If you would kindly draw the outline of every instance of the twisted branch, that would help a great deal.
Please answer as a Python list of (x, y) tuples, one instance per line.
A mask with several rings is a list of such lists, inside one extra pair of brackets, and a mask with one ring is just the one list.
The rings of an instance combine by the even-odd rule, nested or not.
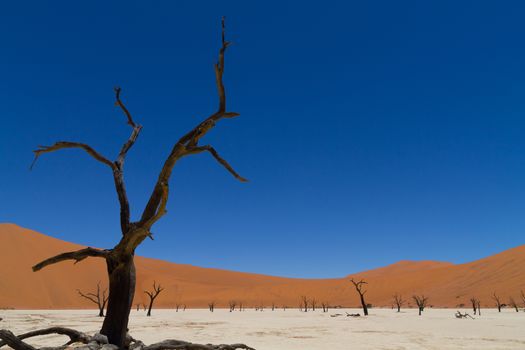
[(38, 149), (33, 151), (35, 155), (34, 159), (30, 167), (31, 170), (38, 159), (42, 154), (47, 153), (53, 152), (61, 149), (72, 148), (79, 148), (83, 150), (95, 159), (100, 162), (108, 166), (113, 169), (115, 165), (109, 160), (96, 151), (90, 146), (86, 144), (74, 142), (62, 141), (60, 141), (51, 146), (38, 145)]
[(73, 329), (61, 327), (53, 327), (49, 328), (33, 331), (16, 336), (11, 332), (7, 330), (0, 330), (0, 337), (3, 341), (0, 342), (0, 347), (7, 345), (16, 350), (34, 350), (35, 348), (21, 341), (21, 340), (33, 337), (52, 334), (56, 334), (68, 336), (71, 340), (65, 345), (69, 345), (75, 343), (82, 343), (86, 344), (90, 342), (92, 338), (84, 333), (77, 331)]
[(67, 260), (75, 260), (75, 264), (89, 257), (99, 257), (106, 258), (110, 252), (107, 250), (103, 250), (90, 247), (76, 251), (63, 253), (47, 259), (33, 266), (32, 269), (34, 272), (38, 271), (47, 266)]
[(226, 118), (232, 118), (240, 115), (235, 112), (226, 112), (226, 94), (223, 81), (224, 63), (224, 57), (226, 50), (230, 44), (225, 38), (225, 20), (223, 16), (222, 21), (221, 49), (219, 49), (218, 62), (214, 65), (219, 101), (218, 110), (199, 124), (193, 129), (179, 139), (173, 147), (162, 168), (150, 198), (143, 212), (140, 223), (149, 222), (156, 214), (163, 201), (164, 184), (168, 184), (174, 165), (183, 157), (195, 153), (199, 153), (203, 151), (208, 151), (237, 179), (243, 182), (247, 180), (237, 174), (229, 164), (223, 159), (218, 154), (211, 146), (198, 146), (199, 140), (209, 132), (216, 124), (220, 120)]

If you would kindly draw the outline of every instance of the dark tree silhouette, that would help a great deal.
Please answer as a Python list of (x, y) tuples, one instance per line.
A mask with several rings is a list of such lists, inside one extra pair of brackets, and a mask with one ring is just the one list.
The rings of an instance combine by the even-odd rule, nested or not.
[(420, 317), (422, 313), (427, 305), (428, 301), (428, 297), (426, 297), (423, 295), (420, 296), (414, 295), (413, 298), (416, 303), (417, 307), (418, 306), (419, 315)]
[(501, 300), (499, 296), (494, 292), (492, 298), (495, 300), (497, 308), (498, 308), (498, 312), (501, 312), (501, 309), (503, 305), (501, 302)]
[(158, 296), (158, 295), (165, 289), (161, 287), (159, 283), (157, 286), (155, 281), (154, 280), (153, 287), (153, 291), (143, 291), (149, 296), (150, 300), (147, 315), (148, 317), (151, 316), (151, 311), (155, 300)]
[(127, 141), (123, 143), (116, 160), (112, 161), (85, 143), (61, 141), (49, 146), (41, 146), (34, 151), (35, 159), (31, 167), (44, 154), (71, 148), (82, 150), (97, 161), (108, 167), (112, 174), (120, 207), (120, 224), (122, 237), (116, 246), (111, 249), (98, 249), (89, 247), (76, 251), (63, 253), (45, 260), (33, 266), (33, 271), (38, 271), (50, 265), (68, 260), (79, 262), (89, 257), (105, 259), (109, 280), (109, 297), (106, 316), (100, 332), (108, 337), (110, 343), (122, 348), (128, 347), (127, 331), (130, 311), (135, 291), (136, 277), (134, 258), (136, 248), (148, 237), (153, 239), (151, 227), (165, 215), (169, 194), (169, 182), (174, 167), (179, 161), (187, 156), (208, 153), (239, 181), (246, 182), (210, 144), (201, 145), (200, 140), (214, 128), (217, 123), (223, 120), (238, 117), (238, 113), (228, 111), (226, 107), (226, 95), (223, 79), (225, 53), (230, 44), (225, 38), (224, 17), (222, 23), (222, 44), (219, 50), (217, 62), (214, 67), (218, 97), (218, 109), (177, 141), (172, 148), (161, 169), (149, 199), (139, 219), (133, 222), (130, 217), (130, 208), (123, 174), (125, 158), (135, 143), (142, 129), (142, 125), (136, 123), (131, 114), (121, 99), (121, 88), (115, 88), (115, 103), (123, 112), (132, 131)]
[(364, 315), (367, 316), (368, 314), (368, 305), (365, 301), (364, 296), (365, 295), (367, 291), (363, 289), (364, 285), (368, 283), (363, 280), (361, 280), (358, 282), (351, 278), (350, 281), (354, 286), (358, 294), (359, 294), (361, 305), (362, 306)]
[(229, 311), (231, 312), (235, 311), (236, 305), (237, 305), (236, 301), (233, 300), (229, 302)]
[(312, 298), (310, 303), (311, 305), (312, 311), (315, 311), (317, 304), (317, 302), (315, 298)]
[(514, 298), (512, 297), (510, 297), (509, 300), (509, 305), (514, 308), (516, 312), (519, 312), (519, 308), (518, 304)]
[(211, 301), (213, 302), (208, 303), (209, 310), (210, 312), (214, 312), (215, 305), (215, 301)]
[(470, 300), (472, 307), (474, 315), (476, 315), (476, 313), (478, 310), (479, 300), (474, 297), (473, 296)]
[(326, 302), (322, 302), (321, 304), (323, 311), (324, 312), (328, 312), (329, 306), (330, 305)]
[(105, 309), (108, 298), (106, 295), (107, 289), (104, 289), (101, 294), (100, 283), (100, 281), (97, 285), (97, 290), (96, 294), (94, 293), (89, 293), (85, 294), (79, 290), (77, 288), (77, 291), (81, 297), (82, 297), (96, 304), (99, 310), (99, 317), (104, 317), (104, 309)]
[(301, 303), (300, 310), (304, 309), (304, 312), (306, 312), (308, 311), (308, 307), (309, 303), (308, 302), (308, 298), (305, 296), (301, 296)]
[(400, 312), (400, 310), (402, 306), (405, 302), (405, 300), (403, 300), (401, 295), (396, 293), (393, 297), (394, 304), (395, 304), (397, 308), (397, 312)]

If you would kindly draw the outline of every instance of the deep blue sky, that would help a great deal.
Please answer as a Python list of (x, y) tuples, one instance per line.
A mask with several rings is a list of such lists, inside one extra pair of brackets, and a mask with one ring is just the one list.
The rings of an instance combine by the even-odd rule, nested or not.
[(228, 38), (235, 43), (227, 53), (225, 79), (230, 110), (242, 113), (240, 118), (223, 122), (206, 138), (250, 183), (240, 184), (206, 154), (184, 159), (174, 169), (167, 215), (154, 227), (155, 241), (145, 241), (137, 254), (196, 265), (295, 277), (334, 277), (407, 259), (431, 259), (464, 263), (524, 243), (525, 215), (525, 38), (524, 2), (446, 1), (324, 1), (316, 5), (303, 2), (154, 1), (16, 2), (0, 4), (0, 175), (0, 222), (13, 222), (65, 240), (109, 248), (119, 239), (118, 205), (110, 171), (80, 151), (67, 151), (43, 156), (32, 172), (28, 171), (34, 147), (63, 139), (88, 143), (112, 159), (130, 131), (121, 112), (113, 106), (113, 86), (121, 85), (125, 103), (145, 129), (127, 159), (125, 173), (134, 218), (141, 213), (159, 170), (174, 141), (217, 107), (213, 65), (219, 44), (219, 17), (227, 15)]

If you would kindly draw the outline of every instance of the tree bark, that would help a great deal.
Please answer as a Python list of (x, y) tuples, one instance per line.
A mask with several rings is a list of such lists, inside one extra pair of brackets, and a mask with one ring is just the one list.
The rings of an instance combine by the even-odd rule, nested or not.
[(366, 317), (368, 314), (368, 308), (366, 302), (365, 302), (363, 294), (361, 294), (360, 297), (361, 302), (364, 314)]
[(127, 347), (126, 341), (127, 327), (135, 290), (136, 278), (135, 268), (133, 258), (133, 254), (124, 254), (117, 256), (110, 256), (106, 259), (109, 278), (109, 296), (107, 310), (101, 331), (101, 333), (107, 336), (110, 344), (116, 345), (121, 349)]

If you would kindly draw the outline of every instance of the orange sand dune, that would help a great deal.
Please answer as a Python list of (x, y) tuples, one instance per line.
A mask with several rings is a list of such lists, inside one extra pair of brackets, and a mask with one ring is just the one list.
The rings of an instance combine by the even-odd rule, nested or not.
[[(332, 279), (300, 279), (284, 278), (183, 265), (149, 258), (136, 257), (137, 279), (136, 303), (146, 302), (144, 290), (149, 289), (154, 279), (162, 284), (166, 290), (157, 298), (157, 307), (173, 307), (178, 303), (193, 307), (206, 307), (209, 301), (215, 301), (218, 307), (226, 307), (230, 300), (236, 300), (250, 307), (261, 305), (269, 306), (273, 303), (280, 306), (298, 307), (301, 295), (334, 305), (357, 306), (358, 300), (348, 278)], [(454, 307), (460, 304), (467, 304), (472, 296), (480, 298), (484, 307), (493, 306), (491, 295), (495, 291), (506, 301), (510, 295), (518, 299), (520, 290), (525, 290), (525, 246), (519, 246), (496, 255), (469, 263), (457, 265), (449, 263), (429, 261), (402, 261), (386, 267), (354, 274), (354, 278), (362, 278), (368, 281), (367, 301), (375, 306), (391, 306), (393, 293), (401, 293), (406, 300), (415, 293), (428, 295), (431, 305), (443, 307)], [(5, 307), (35, 309), (90, 308), (93, 304), (79, 297), (76, 290), (89, 291), (96, 287), (98, 280), (107, 285), (105, 265), (101, 259), (89, 259), (77, 264), (66, 262), (50, 266), (37, 273), (32, 272), (31, 266), (46, 258), (62, 252), (78, 249), (82, 246), (58, 240), (13, 224), (0, 224), (0, 308)]]

